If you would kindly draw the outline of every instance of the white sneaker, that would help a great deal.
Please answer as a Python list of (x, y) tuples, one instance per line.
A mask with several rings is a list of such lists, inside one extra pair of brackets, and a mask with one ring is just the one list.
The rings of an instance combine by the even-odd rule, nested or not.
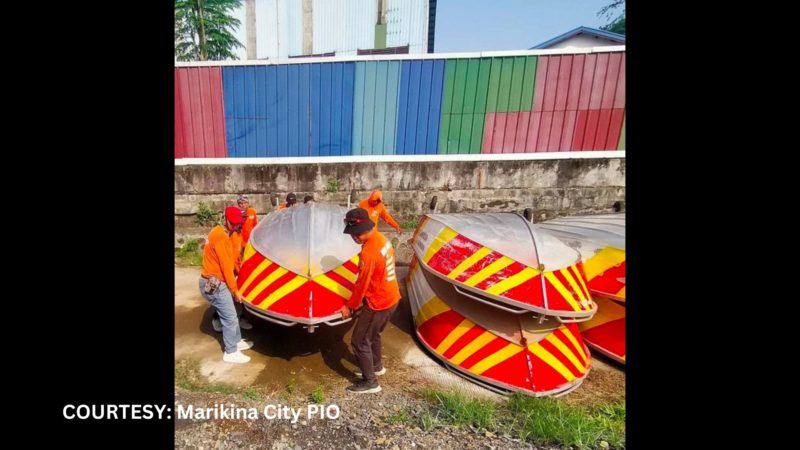
[(236, 352), (230, 353), (224, 353), (223, 360), (224, 361), (229, 363), (233, 363), (242, 364), (249, 362), (251, 358), (241, 353), (238, 349)]
[(212, 326), (215, 332), (222, 332), (222, 325), (220, 320), (215, 318), (213, 319), (212, 320)]
[[(378, 371), (375, 371), (375, 375), (384, 375), (386, 372), (386, 367), (384, 366), (383, 368)], [(355, 376), (359, 377), (363, 377), (363, 375), (361, 371), (354, 371)]]
[(249, 349), (253, 347), (254, 343), (252, 342), (253, 341), (241, 339), (237, 344), (237, 349), (240, 351)]
[(243, 317), (239, 319), (239, 323), (240, 329), (247, 330), (253, 329), (253, 325), (245, 318)]

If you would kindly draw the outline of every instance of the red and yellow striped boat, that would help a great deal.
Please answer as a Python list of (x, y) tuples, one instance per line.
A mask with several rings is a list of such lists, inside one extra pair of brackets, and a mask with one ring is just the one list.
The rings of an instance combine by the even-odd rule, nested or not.
[(423, 270), (446, 281), (447, 287), (457, 294), (508, 312), (519, 314), (531, 312), (555, 317), (564, 322), (575, 322), (587, 320), (596, 312), (596, 305), (591, 298), (582, 261), (579, 253), (548, 233), (533, 228), (521, 215), (508, 213), (489, 213), (485, 214), (433, 214), (424, 216), (412, 239), (414, 252)]
[(247, 310), (258, 317), (286, 326), (303, 325), (312, 333), (319, 324), (336, 325), (352, 320), (341, 318), (340, 308), (350, 296), (356, 280), (358, 271), (358, 254), (360, 247), (353, 242), (350, 236), (342, 233), (346, 208), (329, 204), (310, 202), (269, 214), (252, 232), (250, 241), (245, 250), (238, 282)]
[(590, 293), (610, 298), (619, 302), (625, 302), (625, 268), (625, 217), (624, 213), (590, 216), (574, 216), (555, 219), (534, 225), (534, 229), (546, 231), (578, 251), (581, 255)]
[(506, 312), (480, 302), (473, 301), (452, 291), (442, 289), (448, 282), (422, 269), (415, 256), (407, 281), (410, 303), (416, 326), (416, 335), (424, 347), (449, 368), (464, 377), (491, 390), (502, 393), (520, 392), (532, 396), (563, 395), (579, 386), (590, 369), (590, 354), (575, 323), (561, 323), (553, 318), (535, 319), (531, 313), (523, 315)]

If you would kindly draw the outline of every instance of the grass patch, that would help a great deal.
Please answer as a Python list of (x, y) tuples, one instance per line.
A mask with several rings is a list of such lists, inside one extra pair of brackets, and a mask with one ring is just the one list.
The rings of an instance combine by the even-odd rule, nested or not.
[(249, 387), (242, 392), (243, 397), (249, 400), (256, 401), (260, 401), (261, 399), (261, 395), (255, 388), (251, 387)]
[(571, 446), (579, 449), (600, 448), (601, 442), (605, 441), (612, 448), (625, 448), (625, 404), (621, 402), (594, 407), (572, 406), (553, 398), (535, 398), (522, 395), (514, 395), (506, 402), (497, 402), (486, 400), (468, 398), (462, 394), (431, 389), (424, 389), (419, 393), (427, 402), (427, 409), (420, 417), (423, 429), (429, 430), (439, 423), (460, 426), (470, 426), (496, 433), (508, 433), (537, 445), (550, 445)]
[(213, 226), (221, 223), (221, 212), (213, 210), (213, 209), (203, 202), (199, 202), (196, 215), (196, 219), (199, 224), (205, 226)]
[(399, 224), (402, 230), (411, 230), (416, 229), (419, 223), (419, 220), (415, 218), (410, 220), (402, 221)]
[(325, 189), (327, 192), (334, 193), (338, 192), (340, 188), (340, 183), (338, 179), (333, 177), (330, 177), (327, 182)]
[(179, 248), (175, 250), (175, 254), (176, 264), (181, 267), (198, 266), (202, 266), (203, 254), (200, 244), (203, 242), (203, 239), (191, 239), (186, 242)]
[(326, 399), (324, 392), (321, 386), (319, 386), (311, 393), (310, 397), (313, 402), (318, 404), (322, 404), (325, 403)]
[(293, 376), (289, 381), (286, 386), (286, 391), (290, 396), (295, 394), (295, 393), (297, 389), (297, 384), (296, 380)]
[(388, 424), (410, 424), (412, 421), (412, 413), (406, 408), (404, 408), (394, 412), (387, 417)]

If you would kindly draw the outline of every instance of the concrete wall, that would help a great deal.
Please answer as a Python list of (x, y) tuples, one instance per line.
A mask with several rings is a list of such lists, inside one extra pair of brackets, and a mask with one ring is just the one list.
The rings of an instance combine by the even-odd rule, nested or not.
[[(325, 163), (285, 165), (188, 165), (175, 167), (175, 207), (176, 245), (187, 236), (204, 235), (208, 230), (198, 226), (195, 219), (198, 203), (203, 202), (219, 211), (234, 203), (239, 192), (248, 194), (253, 207), (262, 215), (271, 210), (270, 201), (276, 197), (282, 202), (288, 192), (295, 192), (300, 202), (305, 194), (313, 194), (317, 201), (331, 202), (346, 205), (348, 193), (356, 189), (358, 201), (367, 196), (372, 189), (379, 188), (384, 192), (385, 202), (391, 213), (400, 222), (414, 219), (428, 212), (431, 199), (437, 197), (436, 212), (474, 212), (519, 211), (533, 207), (535, 222), (566, 215), (612, 212), (615, 203), (625, 201), (625, 158), (582, 159), (498, 161), (392, 162)], [(327, 192), (329, 179), (337, 180), (339, 192)]]

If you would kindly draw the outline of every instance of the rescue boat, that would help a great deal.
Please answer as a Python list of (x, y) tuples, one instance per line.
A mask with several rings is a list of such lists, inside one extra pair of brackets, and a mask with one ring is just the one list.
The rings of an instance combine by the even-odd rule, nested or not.
[(311, 202), (270, 213), (252, 231), (250, 241), (245, 249), (238, 279), (239, 289), (244, 299), (244, 305), (250, 313), (265, 320), (288, 327), (300, 324), (311, 332), (322, 324), (333, 326), (349, 322), (351, 318), (343, 319), (340, 310), (351, 294), (357, 277), (360, 246), (354, 243), (349, 235), (343, 234), (343, 219), (348, 209), (337, 205)]
[(536, 224), (533, 228), (547, 231), (581, 253), (588, 286), (598, 307), (598, 312), (588, 321), (580, 324), (580, 329), (586, 343), (594, 350), (624, 365), (626, 359), (625, 332), (625, 292), (626, 288), (625, 239), (625, 214), (608, 214), (604, 215), (565, 217)]
[(414, 255), (407, 280), (409, 298), (418, 340), (433, 356), (443, 362), (447, 368), (475, 383), (503, 395), (518, 392), (533, 396), (563, 395), (578, 387), (590, 370), (590, 354), (582, 339), (576, 323), (562, 323), (554, 318), (537, 319), (531, 314), (516, 314), (476, 301), (445, 288), (449, 282), (426, 271)]
[(565, 323), (589, 320), (594, 314), (597, 307), (590, 295), (580, 254), (546, 231), (536, 229), (521, 215), (510, 213), (487, 213), (483, 214), (432, 214), (424, 216), (412, 239), (412, 247), (422, 270), (447, 282), (442, 288), (462, 296), (507, 312), (518, 314), (534, 313), (554, 317)]

